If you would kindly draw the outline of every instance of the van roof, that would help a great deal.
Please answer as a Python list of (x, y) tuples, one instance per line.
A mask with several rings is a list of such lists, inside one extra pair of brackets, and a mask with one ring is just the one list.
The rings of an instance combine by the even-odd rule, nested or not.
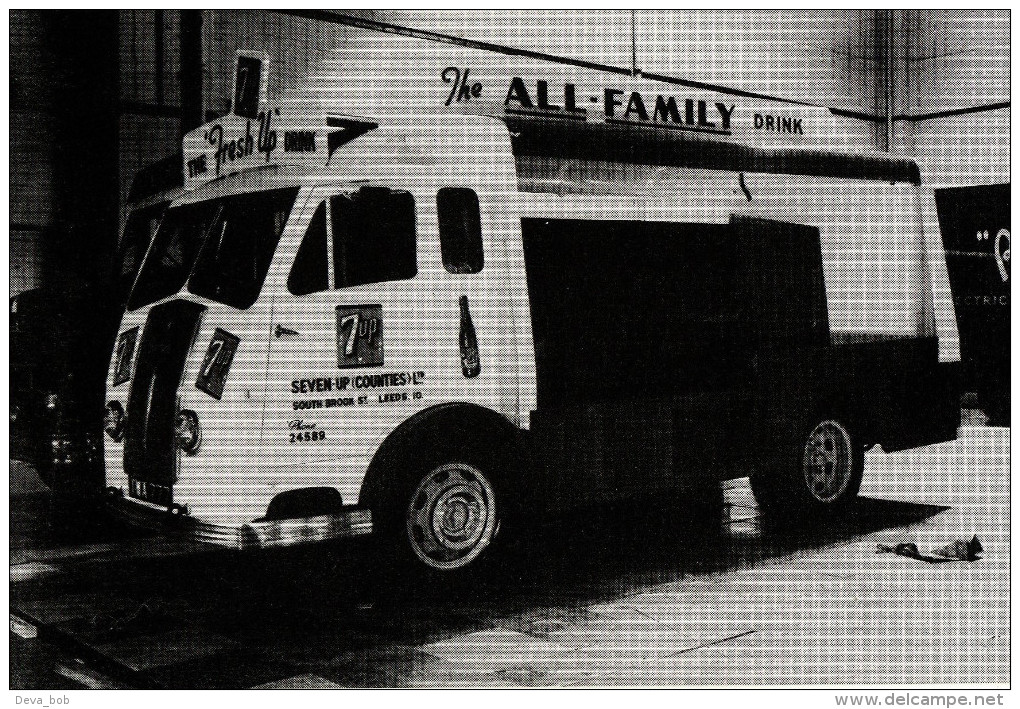
[[(547, 61), (393, 35), (373, 35), (352, 39), (350, 45), (330, 55), (275, 105), (264, 103), (246, 117), (231, 114), (187, 134), (183, 142), (185, 184), (189, 188), (222, 179), (222, 174), (268, 164), (303, 164), (308, 174), (320, 174), (338, 146), (382, 125), (414, 138), (424, 125), (466, 115), (494, 117), (508, 124), (516, 154), (650, 165), (919, 183), (919, 170), (912, 161), (856, 148), (870, 135), (870, 127), (815, 106), (794, 105), (764, 98), (737, 96)], [(424, 137), (422, 146), (437, 158), (459, 159), (457, 150), (439, 151)]]

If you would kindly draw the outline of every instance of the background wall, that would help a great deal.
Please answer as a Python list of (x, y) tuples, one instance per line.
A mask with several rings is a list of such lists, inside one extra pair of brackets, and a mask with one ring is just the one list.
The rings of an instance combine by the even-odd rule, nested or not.
[[(928, 183), (941, 186), (1007, 182), (1009, 173), (1009, 15), (1007, 11), (854, 11), (799, 12), (701, 11), (362, 11), (358, 17), (614, 65), (661, 73), (835, 107), (859, 117), (862, 129), (854, 137), (863, 149), (887, 149), (916, 158)], [(308, 73), (325, 53), (341, 47), (357, 30), (318, 19), (271, 11), (11, 11), (10, 16), (11, 56), (11, 181), (10, 294), (55, 281), (96, 278), (112, 252), (132, 176), (142, 167), (177, 152), (181, 133), (227, 110), (233, 61), (237, 49), (261, 49), (272, 58), (270, 97)], [(886, 116), (895, 116), (890, 147)]]
[(36, 13), (11, 12), (10, 119), (10, 290), (12, 295), (40, 284), (41, 259), (37, 245), (41, 238), (39, 231), (54, 221), (52, 198), (54, 192), (52, 138), (54, 132), (51, 83), (42, 81), (41, 63), (53, 63), (53, 57), (43, 40), (42, 17)]
[[(47, 281), (65, 280), (94, 270), (95, 264), (107, 260), (115, 242), (103, 236), (117, 229), (117, 114), (116, 89), (118, 78), (116, 12), (11, 12), (10, 106), (11, 281), (12, 293)], [(81, 268), (68, 270), (64, 264), (75, 263)]]
[[(912, 156), (918, 161), (927, 182), (937, 187), (1000, 183), (1009, 182), (1009, 15), (1001, 11), (956, 11), (950, 12), (907, 11), (896, 13), (897, 31), (900, 41), (896, 113), (914, 116), (916, 120), (904, 122), (897, 150)], [(954, 110), (975, 109), (967, 114), (943, 115)]]

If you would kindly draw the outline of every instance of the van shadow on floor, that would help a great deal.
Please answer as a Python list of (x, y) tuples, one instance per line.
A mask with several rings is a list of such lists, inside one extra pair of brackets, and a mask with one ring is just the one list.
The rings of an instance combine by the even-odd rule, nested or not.
[[(489, 569), (454, 587), (378, 581), (370, 571), (374, 551), (370, 541), (251, 552), (216, 551), (170, 558), (143, 558), (83, 566), (58, 580), (64, 593), (106, 592), (152, 604), (153, 599), (174, 614), (174, 622), (211, 631), (277, 658), (315, 664), (329, 657), (353, 653), (377, 654), (387, 648), (416, 646), (462, 633), (514, 624), (514, 618), (546, 614), (568, 617), (593, 604), (608, 602), (658, 586), (751, 566), (770, 559), (794, 557), (881, 530), (914, 524), (945, 511), (944, 507), (862, 497), (836, 518), (815, 517), (771, 523), (761, 517), (746, 487), (730, 488), (710, 519), (719, 521), (693, 530), (671, 506), (660, 503), (629, 503), (587, 510), (524, 527)], [(19, 584), (14, 598), (35, 596), (30, 584)], [(368, 672), (376, 663), (366, 660), (362, 668)], [(374, 683), (370, 678), (352, 679), (356, 683)]]

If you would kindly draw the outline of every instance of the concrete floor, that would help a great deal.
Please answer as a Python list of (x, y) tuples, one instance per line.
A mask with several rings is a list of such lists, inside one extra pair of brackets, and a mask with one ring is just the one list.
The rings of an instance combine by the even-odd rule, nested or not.
[[(113, 535), (70, 544), (51, 538), (41, 521), (42, 496), (29, 485), (12, 497), (12, 611), (38, 625), (39, 638), (12, 637), (11, 687), (77, 687), (90, 681), (66, 679), (76, 671), (128, 686), (175, 687), (334, 686), (706, 686), (964, 684), (1009, 685), (1009, 429), (986, 428), (972, 415), (955, 442), (889, 455), (877, 450), (867, 453), (862, 499), (839, 521), (808, 520), (791, 529), (762, 519), (745, 480), (726, 482), (719, 537), (678, 538), (668, 510), (619, 509), (596, 511), (536, 528), (509, 550), (505, 563), (470, 588), (451, 593), (384, 594), (363, 569), (368, 551), (363, 545), (327, 546), (255, 554), (204, 550), (167, 540)], [(914, 541), (923, 554), (976, 533), (985, 549), (980, 561), (930, 563), (876, 551), (876, 545)], [(103, 622), (144, 604), (155, 611), (153, 621), (113, 633)]]

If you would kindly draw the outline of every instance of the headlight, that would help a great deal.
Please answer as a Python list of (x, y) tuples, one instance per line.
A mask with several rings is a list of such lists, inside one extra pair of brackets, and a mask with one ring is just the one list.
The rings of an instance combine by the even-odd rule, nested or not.
[(80, 448), (73, 439), (65, 436), (55, 436), (51, 441), (51, 447), (53, 455), (53, 463), (56, 465), (71, 465), (79, 462), (80, 456), (79, 457)]
[(45, 406), (48, 410), (53, 411), (58, 407), (59, 403), (59, 397), (56, 393), (51, 393), (46, 395), (45, 400)]
[(109, 401), (106, 406), (104, 420), (104, 428), (107, 435), (115, 442), (120, 442), (124, 438), (125, 418), (125, 413), (122, 405), (117, 401)]
[(194, 455), (197, 451), (201, 443), (201, 430), (197, 415), (193, 410), (182, 410), (177, 415), (175, 423), (175, 441), (179, 448), (185, 453), (189, 455)]

